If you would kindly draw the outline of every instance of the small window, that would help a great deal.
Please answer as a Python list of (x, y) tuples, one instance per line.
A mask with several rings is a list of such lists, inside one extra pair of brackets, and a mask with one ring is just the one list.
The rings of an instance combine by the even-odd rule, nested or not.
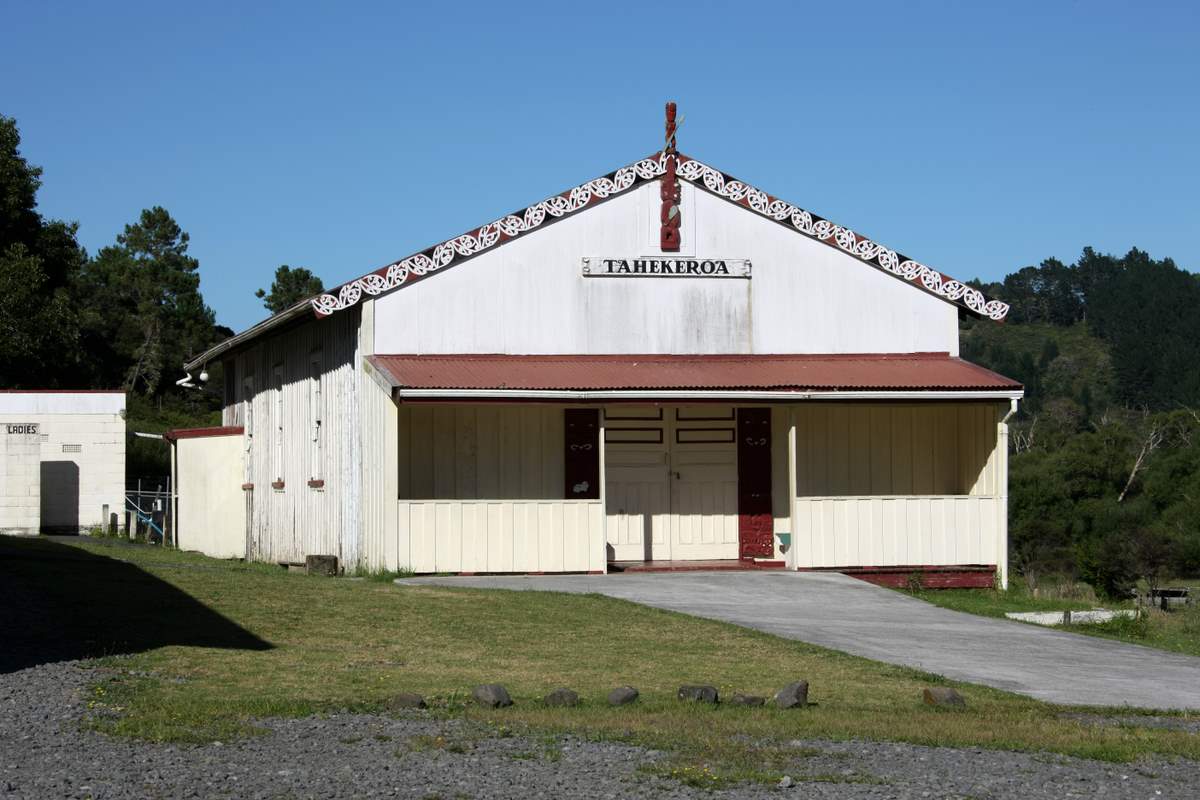
[(254, 424), (253, 401), (255, 388), (253, 375), (247, 375), (242, 382), (242, 421), (244, 432), (243, 436), (245, 453), (244, 464), (245, 473), (244, 478), (245, 482), (250, 483), (253, 479), (252, 448), (255, 429)]
[(273, 473), (276, 480), (283, 480), (283, 459), (284, 413), (283, 390), (284, 369), (282, 364), (277, 364), (273, 369), (274, 416), (275, 440), (274, 455), (275, 459)]
[(322, 449), (323, 397), (322, 352), (316, 351), (310, 356), (309, 373), (309, 385), (310, 395), (309, 399), (311, 440), (311, 459), (310, 476), (311, 480), (320, 480), (323, 476)]
[(236, 373), (235, 362), (232, 360), (224, 362), (222, 373), (224, 390), (224, 404), (228, 409), (235, 405), (236, 401)]

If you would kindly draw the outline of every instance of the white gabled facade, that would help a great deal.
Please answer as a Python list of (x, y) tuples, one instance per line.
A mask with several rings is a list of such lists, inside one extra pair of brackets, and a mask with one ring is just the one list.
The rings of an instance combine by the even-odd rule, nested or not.
[(583, 257), (665, 256), (657, 241), (657, 183), (650, 182), (606, 202), (378, 298), (375, 319), (377, 353), (607, 354), (612, 353), (865, 353), (958, 352), (957, 307), (837, 249), (811, 239), (686, 183), (683, 188), (684, 237), (680, 253), (670, 258), (737, 258), (751, 261), (750, 279), (582, 278)]
[[(223, 422), (240, 431), (247, 558), (294, 563), (314, 554), (337, 554), (345, 567), (430, 572), (603, 572), (619, 562), (710, 559), (883, 572), (914, 568), (969, 568), (976, 577), (1006, 570), (1006, 420), (1021, 387), (957, 360), (960, 309), (1001, 319), (1008, 307), (914, 261), (679, 155), (679, 251), (662, 250), (664, 153), (362, 277), (311, 302), (285, 312), (194, 359), (189, 371), (220, 359), (232, 381)], [(589, 357), (629, 366), (629, 377), (589, 384)], [(637, 356), (658, 358), (679, 386), (649, 375)]]

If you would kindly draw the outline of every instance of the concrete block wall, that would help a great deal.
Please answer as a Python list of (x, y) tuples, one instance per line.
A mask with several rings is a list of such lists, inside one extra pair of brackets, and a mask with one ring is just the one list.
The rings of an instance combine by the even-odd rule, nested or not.
[(37, 433), (11, 432), (9, 426), (0, 425), (0, 534), (17, 535), (36, 535), (40, 528), (40, 438)]
[(126, 443), (125, 398), (123, 392), (0, 392), (0, 424), (37, 424), (35, 470), (38, 474), (40, 501), (38, 526), (45, 532), (72, 532), (106, 524), (103, 507), (120, 514), (124, 508)]

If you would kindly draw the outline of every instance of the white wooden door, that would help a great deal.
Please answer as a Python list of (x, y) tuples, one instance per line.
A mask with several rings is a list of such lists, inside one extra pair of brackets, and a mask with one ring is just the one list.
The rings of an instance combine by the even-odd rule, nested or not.
[(622, 561), (670, 560), (670, 523), (671, 495), (668, 418), (661, 407), (623, 407), (611, 407), (604, 411), (605, 438), (607, 539), (609, 560)]
[(672, 480), (670, 524), (671, 558), (678, 560), (713, 559), (734, 559), (738, 558), (737, 459), (735, 410), (727, 406), (696, 406), (671, 409), (670, 463)]
[(736, 419), (734, 409), (728, 406), (662, 407), (613, 406), (605, 410), (606, 505), (609, 558), (616, 561), (734, 559), (738, 554)]

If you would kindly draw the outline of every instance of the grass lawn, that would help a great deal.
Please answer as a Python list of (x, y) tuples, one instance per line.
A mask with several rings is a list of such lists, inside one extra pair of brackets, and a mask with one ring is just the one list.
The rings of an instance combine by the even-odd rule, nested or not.
[[(952, 682), (969, 701), (966, 710), (943, 710), (922, 705), (922, 688), (949, 682), (931, 675), (723, 624), (597, 596), (394, 585), (383, 581), (318, 578), (286, 573), (275, 567), (225, 562), (153, 548), (83, 540), (76, 544), (6, 539), (0, 542), (0, 590), (26, 603), (0, 603), (0, 619), (10, 631), (31, 613), (37, 624), (25, 637), (35, 650), (28, 663), (45, 659), (36, 648), (58, 646), (61, 657), (108, 654), (97, 662), (109, 670), (92, 691), (102, 730), (154, 740), (207, 741), (254, 733), (255, 717), (304, 715), (339, 709), (381, 710), (391, 694), (409, 690), (427, 695), (436, 714), (462, 718), (496, 729), (617, 739), (668, 750), (674, 775), (705, 775), (704, 780), (775, 779), (785, 764), (803, 754), (786, 743), (804, 738), (895, 740), (923, 744), (1048, 751), (1117, 761), (1154, 753), (1200, 760), (1200, 737), (1170, 730), (1088, 726), (1062, 716), (1062, 708), (989, 688)], [(796, 678), (810, 681), (813, 706), (803, 710), (684, 705), (673, 697), (681, 683), (713, 683), (726, 697), (736, 690), (765, 695)], [(472, 686), (486, 682), (504, 682), (517, 705), (489, 712), (465, 702)], [(545, 708), (537, 698), (559, 685), (575, 689), (586, 701), (577, 709)], [(639, 687), (642, 699), (633, 706), (610, 708), (602, 700), (609, 689), (622, 683)], [(21, 667), (22, 646), (11, 649), (7, 669)]]
[[(1200, 656), (1200, 604), (1164, 613), (1154, 609), (1149, 610), (1144, 618), (1138, 620), (1116, 619), (1106, 623), (1072, 625), (1060, 628), (1074, 632), (1133, 643), (1179, 653)], [(1095, 601), (1090, 602), (1053, 598), (1033, 597), (1022, 582), (1013, 579), (1008, 590), (982, 589), (925, 590), (907, 594), (938, 606), (983, 616), (1002, 617), (1008, 612), (1084, 610), (1100, 607), (1111, 609), (1135, 607), (1131, 602), (1118, 603)], [(1200, 580), (1180, 580), (1176, 584), (1200, 588)]]

